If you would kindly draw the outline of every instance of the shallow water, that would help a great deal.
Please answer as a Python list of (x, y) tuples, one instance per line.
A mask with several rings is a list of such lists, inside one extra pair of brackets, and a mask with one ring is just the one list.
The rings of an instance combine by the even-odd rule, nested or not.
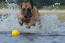
[[(50, 15), (45, 14), (44, 16), (41, 16), (41, 19), (42, 27), (39, 32), (43, 34), (22, 34), (16, 37), (12, 37), (11, 34), (6, 33), (8, 34), (4, 33), (6, 34), (0, 33), (0, 43), (65, 43), (65, 22), (63, 23), (60, 22), (60, 20), (58, 20), (58, 16), (55, 15), (57, 14), (48, 14)], [(7, 15), (7, 14), (4, 16), (5, 15), (1, 16), (0, 21), (0, 31), (9, 31), (10, 29), (10, 31), (14, 29), (17, 29), (22, 31), (19, 27), (19, 25), (17, 21), (17, 15), (12, 15), (14, 14), (10, 15)], [(24, 30), (25, 30), (25, 29), (24, 28)], [(32, 30), (32, 29), (31, 28), (31, 30)]]
[[(43, 34), (27, 34), (29, 35), (23, 34), (16, 37), (12, 37), (11, 34), (5, 34), (7, 33), (3, 34), (5, 32), (1, 33), (0, 34), (0, 43), (65, 43), (65, 22), (63, 23), (59, 21), (61, 20), (59, 20), (57, 15), (55, 14), (46, 14), (43, 16), (41, 16), (41, 19), (42, 27), (39, 32)], [(5, 17), (4, 15), (1, 16), (0, 21), (0, 32), (3, 31), (10, 31), (14, 29), (17, 29), (22, 31), (24, 30), (21, 30), (21, 27), (20, 29), (17, 19), (18, 21), (17, 17), (19, 16), (15, 15), (12, 15), (14, 14), (8, 15), (6, 13)], [(16, 14), (13, 12), (12, 12), (12, 13)], [(25, 30), (25, 28), (23, 29)], [(32, 29), (31, 28), (31, 30), (32, 30)], [(28, 31), (29, 31), (29, 30), (28, 29)], [(25, 32), (26, 31), (24, 31), (24, 32)], [(30, 30), (30, 32), (31, 32), (31, 31)]]
[[(55, 14), (46, 14), (43, 16), (41, 16), (41, 18), (42, 28), (40, 29), (36, 28), (28, 29), (24, 29), (26, 28), (21, 29), (18, 22), (18, 17), (19, 13), (15, 13), (17, 12), (15, 11), (20, 9), (17, 7), (16, 8), (17, 4), (13, 3), (9, 4), (9, 3), (11, 0), (6, 0), (6, 2), (8, 5), (8, 13), (4, 10), (6, 9), (1, 9), (3, 13), (0, 15), (0, 33), (1, 31), (0, 36), (0, 43), (65, 43), (65, 22), (63, 23), (60, 22), (57, 15)], [(7, 31), (12, 31), (14, 29), (18, 29), (20, 31), (25, 31), (23, 32), (29, 31), (30, 33), (36, 31), (34, 30), (38, 31), (39, 29), (39, 32), (37, 33), (41, 33), (43, 34), (22, 34), (16, 37), (14, 36), (15, 37), (11, 36), (12, 35), (4, 32), (3, 31), (9, 32)], [(16, 0), (12, 0), (12, 1), (16, 2)], [(38, 26), (37, 25), (37, 27), (38, 27)], [(33, 31), (32, 32), (32, 30), (33, 30)], [(3, 33), (2, 34), (2, 32), (3, 32)]]
[(14, 35), (14, 37), (10, 35), (12, 34), (0, 34), (0, 43), (65, 43), (65, 36), (54, 36), (42, 35), (36, 34), (28, 35), (30, 34), (26, 35), (22, 35), (15, 37)]

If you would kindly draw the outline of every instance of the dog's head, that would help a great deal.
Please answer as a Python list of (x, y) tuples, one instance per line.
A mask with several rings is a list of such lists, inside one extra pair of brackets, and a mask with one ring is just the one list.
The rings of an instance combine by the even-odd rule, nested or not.
[(25, 19), (30, 18), (32, 17), (32, 13), (33, 5), (31, 0), (30, 2), (26, 2), (22, 3), (21, 8), (23, 14)]

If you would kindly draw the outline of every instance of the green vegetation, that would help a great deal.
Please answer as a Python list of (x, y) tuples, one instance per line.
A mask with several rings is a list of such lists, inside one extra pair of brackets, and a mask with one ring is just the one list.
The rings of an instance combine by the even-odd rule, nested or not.
[[(44, 6), (50, 6), (55, 4), (56, 3), (60, 3), (60, 5), (65, 5), (65, 0), (32, 0), (34, 5), (38, 7), (36, 8), (42, 8)], [(22, 2), (26, 2), (30, 0), (17, 0), (17, 4), (21, 4)]]
[[(44, 6), (40, 9), (43, 10), (52, 10), (54, 9), (59, 10), (57, 9), (61, 10), (65, 10), (65, 6), (53, 6), (55, 7), (51, 6)], [(3, 8), (7, 8), (7, 4), (1, 3), (0, 4), (0, 9)], [(20, 9), (20, 5), (18, 5), (19, 7)]]
[[(36, 8), (42, 8), (44, 6), (50, 6), (55, 4), (56, 3), (60, 3), (60, 5), (65, 5), (65, 0), (32, 0), (34, 5), (38, 7)], [(23, 2), (29, 2), (29, 0), (16, 0), (17, 5), (18, 4), (21, 4)], [(6, 3), (5, 0), (0, 0), (0, 3)], [(10, 0), (9, 2), (11, 3), (15, 2), (14, 3), (16, 2)]]
[[(43, 8), (43, 6), (50, 6), (55, 4), (56, 3), (60, 3), (61, 6), (63, 6), (65, 5), (65, 0), (32, 0), (34, 5), (38, 8)], [(11, 3), (17, 3), (19, 5), (23, 2), (29, 2), (29, 0), (16, 0), (16, 2), (15, 2), (11, 0), (8, 2)], [(0, 3), (6, 3), (5, 0), (0, 0)], [(61, 7), (61, 8), (62, 8), (63, 7)]]

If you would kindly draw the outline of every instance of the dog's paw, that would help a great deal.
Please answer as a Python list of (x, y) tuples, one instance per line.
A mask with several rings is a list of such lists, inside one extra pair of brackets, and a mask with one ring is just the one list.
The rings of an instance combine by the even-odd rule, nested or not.
[(19, 23), (21, 27), (23, 24), (23, 23)]
[(32, 26), (36, 26), (36, 24), (32, 24)]

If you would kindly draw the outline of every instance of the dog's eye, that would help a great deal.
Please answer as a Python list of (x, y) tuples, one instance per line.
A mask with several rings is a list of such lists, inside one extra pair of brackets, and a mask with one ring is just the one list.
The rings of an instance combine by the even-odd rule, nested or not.
[(29, 11), (31, 11), (31, 8), (26, 9)]
[(25, 11), (25, 8), (22, 8), (23, 11)]

